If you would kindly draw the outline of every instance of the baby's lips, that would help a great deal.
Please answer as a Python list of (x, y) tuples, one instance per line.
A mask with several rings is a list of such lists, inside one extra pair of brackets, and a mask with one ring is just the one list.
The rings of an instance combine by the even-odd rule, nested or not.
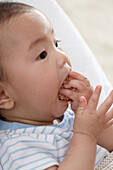
[(62, 94), (63, 93), (63, 89), (62, 88), (59, 90), (59, 94)]
[(65, 94), (67, 94), (65, 90), (67, 90), (65, 88), (61, 88), (59, 91), (59, 94), (61, 94), (65, 96), (67, 95)]
[(60, 100), (65, 100), (69, 102), (72, 100), (64, 94), (62, 93), (64, 92), (62, 88), (61, 90), (60, 88), (58, 96)]

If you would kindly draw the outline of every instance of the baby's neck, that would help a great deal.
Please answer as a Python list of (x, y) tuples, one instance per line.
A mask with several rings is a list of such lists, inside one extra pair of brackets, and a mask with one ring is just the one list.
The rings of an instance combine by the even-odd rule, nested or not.
[(13, 118), (15, 119), (11, 118), (12, 119), (9, 118), (7, 119), (3, 119), (4, 121), (11, 122), (16, 122), (30, 125), (39, 126), (44, 126), (57, 124), (61, 122), (61, 120), (60, 119), (56, 119), (52, 121), (46, 121), (48, 122), (44, 121), (37, 121), (31, 120), (27, 120), (16, 118), (17, 119)]

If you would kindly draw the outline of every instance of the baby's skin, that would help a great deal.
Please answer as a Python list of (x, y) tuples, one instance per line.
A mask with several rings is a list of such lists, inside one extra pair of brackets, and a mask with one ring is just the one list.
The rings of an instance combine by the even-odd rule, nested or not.
[[(105, 100), (100, 106), (97, 110), (97, 107), (98, 103), (102, 87), (103, 86), (98, 85), (95, 89), (90, 98), (86, 98), (90, 100), (89, 101), (84, 97), (83, 96), (79, 96), (78, 104), (78, 108), (74, 107), (73, 106), (75, 102), (76, 104), (75, 96), (75, 92), (68, 89), (62, 89), (61, 91), (63, 95), (67, 95), (70, 99), (72, 99), (72, 108), (74, 112), (76, 111), (73, 129), (74, 133), (74, 134), (71, 141), (69, 150), (67, 156), (58, 169), (76, 169), (83, 170), (81, 169), (88, 170), (93, 170), (94, 168), (96, 153), (96, 146), (98, 142), (98, 139), (102, 132), (113, 124), (113, 108), (110, 109), (111, 106), (113, 102), (113, 91), (111, 91), (109, 95)], [(76, 80), (72, 80), (64, 87), (68, 87), (76, 88), (75, 81)], [(70, 72), (70, 76), (75, 77), (75, 73), (74, 72)], [(89, 82), (86, 78), (85, 80), (86, 84), (90, 86)]]

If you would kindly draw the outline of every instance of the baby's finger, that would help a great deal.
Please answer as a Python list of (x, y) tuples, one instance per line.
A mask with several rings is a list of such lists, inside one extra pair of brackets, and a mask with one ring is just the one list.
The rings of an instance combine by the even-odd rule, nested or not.
[(76, 114), (83, 114), (84, 111), (87, 106), (87, 101), (86, 100), (82, 95), (81, 97), (80, 95), (78, 108)]
[(83, 81), (72, 79), (74, 80), (70, 80), (68, 83), (64, 84), (64, 87), (67, 88), (73, 88), (77, 91), (83, 92), (82, 91), (87, 88), (86, 87), (85, 83), (81, 82)]
[(104, 114), (108, 111), (113, 103), (113, 90), (112, 90), (109, 95), (106, 99), (101, 105), (99, 108), (99, 112), (103, 113)]
[(89, 109), (92, 110), (96, 109), (98, 104), (99, 99), (102, 87), (103, 86), (98, 85), (95, 89), (89, 101), (88, 106)]
[(67, 89), (60, 89), (60, 91), (59, 92), (64, 95), (68, 97), (72, 100), (75, 101), (73, 100), (77, 100), (78, 96), (78, 92), (77, 94), (75, 91)]
[(84, 82), (87, 87), (91, 86), (90, 85), (90, 83), (88, 79), (86, 78), (88, 77), (86, 77), (82, 74), (78, 72), (76, 72), (72, 70), (71, 70), (69, 74), (69, 76), (73, 78)]
[(76, 113), (78, 106), (78, 100), (75, 100), (71, 102), (71, 109)]
[(112, 119), (106, 124), (105, 128), (107, 128), (111, 126), (112, 124), (113, 126), (113, 119)]
[(113, 120), (113, 108), (111, 108), (106, 114), (106, 122), (109, 122), (112, 118)]

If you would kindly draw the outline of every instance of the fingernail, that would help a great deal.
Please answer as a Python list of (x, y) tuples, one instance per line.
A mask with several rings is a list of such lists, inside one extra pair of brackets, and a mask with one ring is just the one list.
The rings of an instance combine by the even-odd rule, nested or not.
[(79, 100), (80, 102), (84, 102), (84, 97), (82, 96), (80, 96)]
[(102, 86), (101, 85), (97, 85), (97, 90), (99, 90), (99, 92), (102, 88)]

